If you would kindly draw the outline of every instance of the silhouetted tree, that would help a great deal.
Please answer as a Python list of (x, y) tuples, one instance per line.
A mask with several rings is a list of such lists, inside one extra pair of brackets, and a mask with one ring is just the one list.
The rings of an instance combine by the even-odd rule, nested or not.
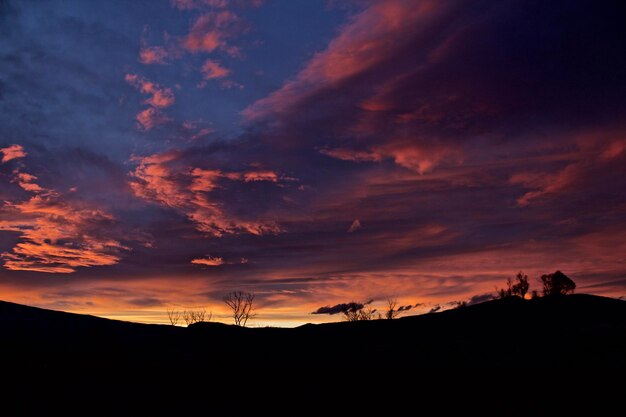
[(183, 311), (182, 316), (183, 319), (188, 326), (192, 324), (200, 322), (209, 321), (212, 319), (212, 314), (210, 311), (208, 317), (207, 316), (206, 309), (202, 309), (188, 310)]
[(507, 278), (507, 288), (498, 289), (496, 286), (496, 290), (497, 298), (501, 299), (511, 297), (513, 296), (513, 283), (511, 279), (512, 278)]
[(229, 293), (224, 299), (224, 302), (229, 306), (232, 312), (232, 316), (236, 325), (239, 326), (245, 327), (248, 320), (254, 316), (253, 312), (253, 301), (256, 294), (239, 291)]
[(531, 294), (531, 299), (535, 299), (540, 298), (540, 295), (538, 291), (537, 290), (533, 290)]
[(516, 296), (520, 296), (523, 300), (529, 289), (528, 276), (521, 271), (516, 275), (516, 284), (511, 278), (507, 278), (507, 287), (505, 288), (499, 289), (496, 287), (497, 298), (506, 298)]
[(468, 304), (467, 301), (459, 301), (455, 303), (455, 305), (454, 309), (459, 309), (467, 307)]
[(511, 287), (511, 293), (520, 297), (524, 299), (529, 289), (529, 285), (528, 276), (521, 271), (516, 276), (517, 283)]
[(180, 320), (181, 314), (180, 312), (170, 308), (167, 309), (167, 314), (169, 321), (172, 326), (176, 326)]
[(565, 295), (569, 293), (573, 293), (576, 287), (576, 283), (560, 271), (557, 270), (555, 273), (542, 275), (541, 280), (543, 284), (543, 296), (552, 296)]
[(396, 318), (400, 313), (401, 312), (396, 309), (397, 305), (397, 300), (395, 299), (391, 298), (387, 299), (387, 308), (385, 312), (385, 318), (390, 320)]
[(381, 317), (380, 314), (376, 315), (377, 310), (371, 307), (372, 300), (365, 303), (350, 302), (345, 304), (338, 305), (341, 307), (341, 312), (344, 316), (347, 321), (367, 321), (372, 320), (378, 317)]

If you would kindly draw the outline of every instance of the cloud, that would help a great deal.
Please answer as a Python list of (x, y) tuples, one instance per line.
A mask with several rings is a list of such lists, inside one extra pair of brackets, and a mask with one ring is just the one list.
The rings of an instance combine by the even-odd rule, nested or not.
[(115, 222), (114, 217), (103, 210), (77, 201), (66, 201), (61, 194), (54, 190), (44, 188), (34, 182), (37, 176), (17, 171), (16, 178), (21, 188), (35, 195), (23, 201), (5, 201), (0, 210), (3, 219), (0, 223), (0, 231), (16, 232), (20, 240), (10, 252), (6, 252), (1, 255), (5, 269), (19, 271), (31, 271), (53, 273), (70, 273), (81, 267), (89, 267), (117, 264), (120, 259), (120, 251), (129, 249), (112, 237), (111, 225)]
[(279, 179), (279, 176), (274, 171), (268, 170), (249, 170), (251, 171), (243, 172), (241, 178), (246, 182), (253, 182), (264, 181), (276, 183)]
[(141, 111), (135, 116), (141, 130), (150, 130), (158, 125), (163, 124), (169, 120), (160, 110), (166, 108), (174, 104), (175, 100), (174, 94), (170, 88), (164, 88), (146, 79), (135, 74), (126, 74), (125, 77), (126, 82), (138, 89), (141, 93), (150, 96), (143, 102), (151, 107), (149, 107)]
[(223, 67), (216, 61), (209, 59), (204, 62), (202, 66), (201, 71), (205, 80), (217, 79), (226, 77), (230, 74), (229, 70)]
[(211, 193), (218, 189), (227, 191), (229, 182), (277, 182), (278, 175), (255, 171), (229, 172), (217, 169), (193, 168), (178, 165), (181, 154), (173, 151), (133, 159), (139, 166), (131, 173), (132, 179), (130, 184), (135, 196), (164, 205), (186, 215), (188, 219), (195, 223), (197, 230), (215, 237), (219, 237), (228, 234), (248, 233), (258, 235), (279, 233), (281, 229), (275, 221), (245, 218), (228, 212), (221, 203), (211, 197)]
[(211, 256), (207, 255), (207, 256), (200, 258), (196, 258), (191, 261), (192, 264), (200, 265), (205, 266), (218, 266), (230, 264), (245, 264), (249, 262), (246, 258), (242, 258), (238, 261), (226, 261), (221, 257), (215, 256)]
[(180, 10), (210, 9), (210, 8), (223, 9), (230, 6), (249, 7), (259, 7), (264, 4), (265, 0), (171, 0), (172, 6)]
[(27, 154), (22, 146), (17, 144), (13, 144), (5, 148), (0, 148), (0, 154), (2, 154), (2, 158), (0, 160), (1, 163), (6, 163), (14, 159), (23, 158), (27, 156)]
[(128, 303), (134, 306), (145, 307), (154, 307), (163, 305), (163, 301), (159, 299), (152, 297), (141, 297), (137, 298), (133, 298), (129, 300), (128, 299)]
[(391, 159), (398, 165), (421, 174), (425, 174), (430, 172), (445, 159), (461, 161), (460, 152), (450, 147), (439, 146), (434, 146), (426, 144), (412, 143), (404, 140), (397, 142), (393, 142), (386, 145), (378, 146), (374, 146), (369, 150), (352, 150), (344, 148), (330, 149), (320, 149), (320, 153), (340, 160), (356, 162), (379, 162), (385, 159)]
[(425, 21), (439, 8), (436, 2), (428, 1), (417, 3), (400, 0), (377, 2), (354, 17), (342, 29), (338, 37), (332, 40), (326, 50), (316, 54), (313, 58), (295, 78), (285, 83), (282, 88), (265, 98), (258, 101), (243, 111), (245, 117), (252, 120), (268, 116), (272, 113), (285, 111), (299, 101), (314, 94), (318, 91), (332, 85), (337, 85), (343, 80), (356, 75), (379, 63), (406, 44), (409, 39), (397, 35), (411, 32), (412, 28), (423, 26), (420, 22)]
[(327, 314), (332, 315), (345, 312), (356, 311), (360, 310), (364, 308), (364, 303), (349, 302), (351, 303), (343, 303), (332, 306), (327, 306), (319, 308), (310, 314)]
[(197, 258), (192, 260), (191, 263), (194, 264), (208, 266), (219, 266), (224, 264), (225, 263), (222, 257), (216, 257), (208, 256), (204, 258)]
[(362, 228), (361, 222), (357, 219), (355, 219), (347, 231), (348, 233), (352, 233)]
[(228, 6), (229, 0), (171, 0), (172, 6), (181, 10), (189, 10), (200, 9), (206, 7), (224, 8)]
[(37, 193), (42, 192), (46, 190), (33, 181), (37, 180), (37, 177), (28, 173), (18, 172), (15, 179), (18, 183), (18, 185), (26, 191)]
[(165, 64), (168, 56), (167, 50), (161, 46), (142, 46), (139, 52), (139, 61), (144, 64), (148, 65), (159, 64)]
[(443, 308), (439, 305), (437, 305), (435, 306), (428, 311), (428, 314), (437, 312)]
[(240, 18), (234, 13), (228, 10), (222, 10), (215, 12), (209, 12), (198, 17), (193, 24), (188, 35), (182, 40), (182, 47), (189, 52), (194, 53), (209, 53), (219, 49), (233, 56), (239, 55), (239, 49), (226, 43), (228, 39), (242, 32), (243, 30)]
[(145, 102), (155, 108), (162, 109), (171, 106), (175, 101), (175, 96), (170, 88), (164, 88), (146, 79), (135, 74), (126, 74), (125, 79), (128, 83), (138, 89), (142, 94), (151, 95)]
[(493, 293), (483, 293), (485, 294), (480, 294), (472, 296), (467, 303), (467, 305), (472, 305), (481, 303), (495, 299)]

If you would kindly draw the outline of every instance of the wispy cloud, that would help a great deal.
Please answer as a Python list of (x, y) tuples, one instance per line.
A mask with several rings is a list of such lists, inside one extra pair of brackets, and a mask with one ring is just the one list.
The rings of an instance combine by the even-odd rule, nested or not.
[(175, 98), (173, 91), (169, 88), (165, 88), (142, 77), (135, 74), (126, 74), (125, 81), (134, 87), (138, 89), (141, 93), (150, 96), (143, 102), (150, 106), (137, 114), (136, 119), (143, 130), (150, 130), (156, 126), (165, 123), (169, 119), (160, 110), (166, 108), (174, 104)]
[(103, 266), (116, 264), (120, 260), (119, 252), (128, 248), (112, 237), (111, 225), (114, 221), (114, 217), (105, 211), (78, 201), (67, 201), (61, 193), (54, 190), (45, 188), (36, 183), (37, 176), (17, 171), (16, 180), (21, 188), (34, 195), (23, 201), (6, 201), (0, 211), (3, 220), (0, 221), (0, 231), (18, 232), (20, 240), (11, 251), (1, 254), (5, 269), (54, 273), (70, 273), (81, 267)]
[(269, 220), (244, 219), (225, 210), (223, 203), (212, 197), (211, 193), (217, 189), (228, 189), (228, 182), (248, 182), (255, 181), (276, 182), (279, 176), (269, 171), (255, 171), (229, 172), (217, 169), (190, 168), (178, 165), (179, 153), (173, 151), (134, 159), (139, 164), (132, 174), (131, 187), (136, 196), (159, 203), (174, 209), (184, 214), (195, 223), (197, 230), (216, 237), (226, 234), (249, 233), (257, 235), (277, 233), (282, 230), (275, 221)]
[(5, 163), (15, 159), (23, 158), (27, 156), (27, 154), (22, 146), (17, 144), (14, 144), (4, 148), (0, 148), (0, 154), (2, 154), (2, 158), (0, 160), (1, 163)]

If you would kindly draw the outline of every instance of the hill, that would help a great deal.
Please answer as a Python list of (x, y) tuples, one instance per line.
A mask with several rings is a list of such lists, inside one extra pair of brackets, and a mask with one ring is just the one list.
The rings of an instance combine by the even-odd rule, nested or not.
[(298, 384), (315, 375), (335, 378), (339, 375), (361, 375), (365, 372), (383, 371), (396, 378), (416, 370), (447, 370), (452, 371), (496, 369), (566, 369), (599, 368), (607, 370), (626, 368), (626, 301), (580, 294), (557, 298), (545, 298), (525, 301), (515, 298), (496, 300), (459, 309), (393, 320), (307, 325), (292, 329), (274, 328), (243, 328), (215, 323), (200, 323), (187, 328), (131, 323), (40, 309), (0, 301), (0, 338), (3, 358), (12, 358), (3, 365), (3, 377), (24, 383), (36, 392), (48, 391), (50, 382), (60, 375), (82, 383), (73, 387), (78, 390), (112, 378), (117, 381), (123, 395), (132, 395), (147, 382), (168, 385), (184, 384), (192, 376), (207, 375), (227, 386), (240, 384), (248, 378), (260, 375), (279, 375)]
[(126, 359), (137, 365), (148, 361), (152, 366), (173, 357), (193, 363), (194, 367), (202, 366), (201, 358), (211, 355), (227, 358), (246, 358), (247, 366), (260, 367), (292, 366), (313, 367), (326, 366), (361, 367), (365, 360), (372, 367), (400, 366), (404, 368), (453, 366), (508, 367), (512, 357), (521, 358), (515, 366), (626, 366), (626, 301), (582, 294), (556, 298), (545, 298), (524, 301), (517, 298), (497, 300), (459, 309), (392, 320), (378, 320), (366, 322), (343, 322), (315, 325), (309, 324), (294, 329), (276, 328), (244, 328), (216, 323), (199, 323), (188, 328), (132, 323), (76, 314), (41, 309), (0, 301), (0, 333), (4, 338), (3, 349), (18, 356), (28, 356), (32, 365), (53, 367), (60, 358), (78, 360), (95, 367)]

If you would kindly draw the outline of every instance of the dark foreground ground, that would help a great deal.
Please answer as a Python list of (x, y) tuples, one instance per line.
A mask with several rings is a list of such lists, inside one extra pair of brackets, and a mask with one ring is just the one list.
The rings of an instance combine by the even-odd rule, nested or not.
[(189, 412), (164, 412), (174, 402), (180, 407), (243, 405), (251, 395), (262, 393), (266, 400), (281, 400), (291, 388), (312, 394), (305, 407), (319, 406), (312, 392), (318, 387), (361, 392), (360, 407), (370, 392), (378, 397), (380, 386), (404, 388), (405, 381), (421, 381), (436, 372), (451, 382), (462, 380), (469, 386), (482, 373), (509, 375), (558, 375), (603, 372), (620, 376), (622, 383), (613, 387), (620, 391), (623, 386), (623, 373), (626, 368), (626, 301), (581, 294), (558, 298), (523, 301), (517, 298), (493, 301), (461, 309), (394, 320), (302, 326), (294, 329), (262, 328), (240, 328), (214, 323), (204, 323), (185, 328), (130, 323), (39, 309), (0, 301), (0, 346), (2, 358), (1, 379), (10, 386), (0, 394), (0, 415), (47, 414), (60, 409), (75, 415), (77, 406), (83, 415), (193, 415)]

